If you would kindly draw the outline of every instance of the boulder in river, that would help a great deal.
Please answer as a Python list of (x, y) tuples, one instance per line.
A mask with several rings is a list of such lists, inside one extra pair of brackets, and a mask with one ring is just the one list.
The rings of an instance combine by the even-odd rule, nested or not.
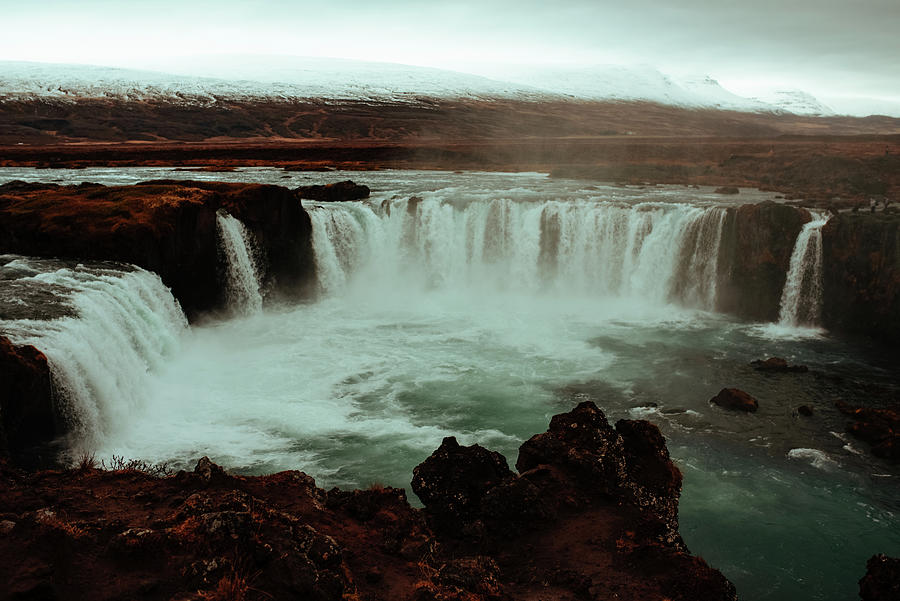
[(756, 371), (779, 373), (789, 373), (787, 372), (803, 373), (808, 371), (807, 367), (803, 365), (790, 365), (785, 359), (777, 357), (771, 357), (765, 360), (755, 360), (750, 363)]
[(758, 401), (744, 391), (734, 388), (723, 388), (719, 393), (710, 400), (711, 403), (727, 409), (749, 412), (756, 412), (758, 408)]
[(866, 574), (859, 582), (859, 595), (863, 601), (895, 601), (900, 598), (900, 559), (889, 557), (883, 554), (873, 555), (868, 561)]

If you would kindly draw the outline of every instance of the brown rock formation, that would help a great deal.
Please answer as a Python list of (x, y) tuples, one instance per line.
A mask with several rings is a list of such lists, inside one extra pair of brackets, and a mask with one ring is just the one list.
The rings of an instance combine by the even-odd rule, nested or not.
[(219, 260), (217, 252), (216, 211), (222, 207), (242, 220), (257, 238), (266, 254), (265, 289), (287, 294), (301, 293), (314, 277), (310, 234), (311, 224), (296, 195), (288, 189), (276, 186), (203, 182), (180, 182), (164, 180), (131, 186), (107, 187), (94, 184), (65, 187), (15, 182), (0, 186), (0, 252), (64, 258), (110, 260), (132, 263), (157, 273), (178, 299), (189, 316), (221, 307), (223, 300)]
[(839, 331), (867, 335), (895, 344), (900, 342), (900, 215), (877, 213), (841, 213), (831, 218), (823, 228), (824, 303), (823, 320), (826, 327)]
[(888, 557), (882, 554), (871, 557), (868, 561), (866, 574), (859, 582), (859, 593), (862, 601), (894, 601), (900, 597), (900, 559)]
[[(416, 470), (415, 484), (427, 499), (425, 511), (411, 508), (402, 490), (376, 487), (357, 491), (320, 490), (309, 476), (296, 471), (257, 477), (233, 477), (204, 457), (193, 472), (160, 478), (129, 469), (110, 472), (94, 469), (88, 461), (76, 471), (21, 474), (0, 465), (0, 557), (17, 557), (0, 563), (0, 601), (22, 598), (91, 600), (117, 598), (176, 599), (444, 600), (471, 601), (518, 599), (722, 600), (736, 599), (733, 586), (717, 571), (687, 553), (676, 532), (670, 537), (680, 489), (680, 473), (671, 463), (658, 429), (645, 422), (620, 422), (614, 431), (594, 404), (587, 403), (555, 419), (549, 431), (522, 445), (528, 460), (540, 462), (518, 477), (509, 470), (503, 457), (477, 446), (463, 448), (450, 439)], [(614, 469), (615, 483), (603, 483), (587, 464), (595, 459)], [(430, 530), (428, 523), (440, 523), (452, 515), (461, 530)], [(552, 515), (518, 514), (534, 502), (553, 510)]]
[(7, 338), (0, 335), (0, 458), (7, 454), (25, 465), (33, 462), (23, 456), (31, 447), (51, 440), (62, 433), (62, 425), (55, 406), (50, 371), (46, 356), (33, 346), (16, 346)]
[(735, 210), (729, 210), (724, 227), (720, 249), (719, 272), (719, 285), (717, 289), (717, 310), (756, 320), (773, 321), (777, 319), (780, 301), (794, 245), (803, 224), (810, 220), (810, 213), (805, 210), (768, 201), (753, 205), (744, 205)]
[(755, 412), (758, 408), (758, 401), (745, 392), (735, 388), (723, 388), (717, 395), (710, 399), (710, 403), (714, 404), (727, 409), (749, 412)]

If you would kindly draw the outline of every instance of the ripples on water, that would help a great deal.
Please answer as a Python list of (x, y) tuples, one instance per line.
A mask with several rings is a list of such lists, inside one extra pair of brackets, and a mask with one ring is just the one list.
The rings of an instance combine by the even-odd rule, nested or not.
[[(119, 338), (108, 336), (78, 357), (79, 369), (98, 378), (86, 394), (93, 412), (71, 442), (75, 447), (188, 466), (203, 454), (246, 474), (301, 468), (316, 476), (321, 485), (364, 486), (374, 481), (406, 488), (413, 469), (448, 435), (502, 451), (513, 464), (520, 442), (547, 427), (549, 417), (586, 398), (594, 400), (612, 418), (646, 418), (660, 425), (686, 478), (681, 507), (682, 532), (690, 547), (729, 575), (745, 599), (852, 599), (867, 557), (876, 552), (900, 555), (896, 471), (871, 457), (863, 445), (842, 435), (847, 422), (832, 406), (836, 398), (863, 403), (897, 396), (897, 375), (891, 359), (812, 327), (743, 323), (714, 313), (716, 253), (726, 201), (709, 191), (669, 187), (643, 189), (594, 186), (532, 174), (467, 174), (392, 172), (284, 176), (278, 169), (249, 169), (227, 174), (177, 173), (157, 168), (64, 171), (0, 170), (0, 178), (117, 184), (171, 177), (296, 184), (354, 178), (373, 187), (371, 201), (338, 205), (305, 203), (313, 216), (323, 296), (314, 303), (282, 307), (186, 330), (148, 273), (126, 271), (94, 287), (61, 282), (78, 269), (24, 259), (6, 260), (7, 299), (0, 327), (21, 339), (43, 343), (53, 362), (71, 361), (72, 311), (84, 315), (78, 328), (89, 331), (106, 314), (127, 316), (104, 321), (129, 333)], [(65, 304), (30, 300), (58, 319), (51, 336), (12, 310), (25, 284), (39, 300), (51, 285), (69, 286)], [(707, 401), (724, 386), (745, 389), (761, 401), (759, 413), (745, 416), (710, 406)], [(777, 355), (811, 367), (807, 374), (759, 374), (748, 365), (751, 360)], [(140, 302), (166, 314), (152, 334), (126, 325), (128, 310), (147, 316)], [(137, 371), (137, 385), (124, 386), (109, 370)], [(102, 354), (130, 357), (127, 365), (110, 365)], [(797, 405), (815, 406), (814, 418), (796, 416)], [(127, 353), (142, 336), (159, 342)], [(765, 199), (741, 193), (741, 202)]]

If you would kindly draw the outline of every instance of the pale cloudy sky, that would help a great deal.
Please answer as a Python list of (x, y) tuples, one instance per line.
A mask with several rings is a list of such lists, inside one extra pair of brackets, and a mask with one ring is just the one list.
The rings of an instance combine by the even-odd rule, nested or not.
[(448, 2), (395, 1), (183, 0), (132, 1), (112, 0), (0, 0), (0, 60), (71, 62), (133, 67), (158, 67), (186, 55), (230, 53), (338, 57), (431, 66), (498, 76), (506, 63), (647, 64), (673, 75), (710, 74), (734, 92), (749, 96), (784, 87), (805, 89), (832, 105), (860, 102), (900, 104), (900, 0), (669, 0), (559, 0), (555, 2), (524, 0), (492, 0)]

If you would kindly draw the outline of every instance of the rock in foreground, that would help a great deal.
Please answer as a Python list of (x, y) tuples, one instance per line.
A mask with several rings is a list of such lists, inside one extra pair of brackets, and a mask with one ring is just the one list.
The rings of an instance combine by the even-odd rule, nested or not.
[(593, 403), (584, 403), (569, 413), (554, 417), (549, 430), (524, 444), (517, 464), (522, 474), (511, 472), (503, 455), (448, 439), (415, 472), (413, 484), (427, 506), (422, 511), (409, 506), (403, 490), (377, 487), (356, 491), (320, 490), (309, 476), (296, 471), (257, 477), (233, 477), (204, 457), (193, 472), (158, 478), (135, 470), (99, 471), (86, 462), (79, 470), (25, 474), (0, 466), (0, 556), (17, 560), (0, 562), (1, 599), (183, 599), (436, 600), (477, 601), (527, 599), (734, 600), (735, 589), (721, 574), (687, 552), (677, 532), (677, 504), (682, 476), (668, 458), (663, 438), (652, 423), (622, 420), (613, 428)]
[(895, 601), (900, 598), (900, 559), (888, 557), (882, 554), (873, 556), (868, 560), (866, 575), (859, 581), (860, 589), (860, 596), (863, 601)]

